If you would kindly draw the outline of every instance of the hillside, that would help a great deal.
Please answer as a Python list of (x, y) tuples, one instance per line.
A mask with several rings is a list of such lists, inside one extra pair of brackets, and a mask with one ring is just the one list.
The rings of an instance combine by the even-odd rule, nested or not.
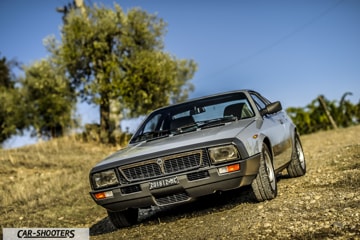
[(0, 150), (0, 219), (1, 229), (5, 227), (90, 227), (91, 239), (360, 239), (360, 126), (301, 136), (306, 156), (308, 172), (304, 177), (292, 179), (287, 177), (286, 171), (278, 178), (279, 195), (275, 200), (259, 203), (254, 202), (248, 194), (249, 188), (224, 193), (220, 196), (211, 196), (194, 203), (177, 208), (142, 210), (141, 223), (130, 228), (115, 230), (107, 218), (105, 210), (95, 204), (89, 196), (88, 172), (95, 163), (117, 149), (99, 145), (77, 142), (70, 138), (55, 140), (17, 149)]

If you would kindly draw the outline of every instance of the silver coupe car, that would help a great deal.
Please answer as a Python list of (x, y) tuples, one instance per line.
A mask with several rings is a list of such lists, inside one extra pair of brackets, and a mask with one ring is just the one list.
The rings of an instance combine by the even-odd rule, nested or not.
[(145, 119), (132, 137), (127, 147), (109, 156), (95, 166), (90, 172), (91, 195), (95, 202), (105, 208), (112, 223), (118, 228), (129, 226), (136, 223), (138, 219), (138, 209), (154, 206), (163, 206), (188, 203), (202, 196), (250, 185), (257, 201), (271, 200), (277, 196), (277, 174), (286, 169), (290, 178), (304, 175), (306, 171), (305, 159), (300, 140), (296, 127), (283, 109), (279, 101), (271, 102), (257, 92), (250, 90), (239, 90), (199, 98), (161, 108), (154, 111)]

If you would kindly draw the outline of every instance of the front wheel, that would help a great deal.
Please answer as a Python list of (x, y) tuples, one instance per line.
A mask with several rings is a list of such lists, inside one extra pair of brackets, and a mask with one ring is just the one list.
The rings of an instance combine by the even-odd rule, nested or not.
[(299, 135), (297, 133), (295, 136), (295, 145), (294, 143), (295, 150), (291, 161), (287, 168), (288, 173), (290, 177), (296, 177), (303, 176), (306, 172), (306, 165), (305, 156), (302, 147)]
[(259, 202), (267, 200), (271, 200), (277, 196), (277, 182), (275, 173), (273, 165), (272, 158), (271, 154), (266, 144), (263, 144), (262, 149), (260, 161), (260, 165), (259, 170), (257, 176), (253, 181), (251, 187), (252, 185), (253, 192), (256, 198)]
[(138, 209), (128, 209), (123, 211), (117, 212), (113, 212), (108, 210), (108, 215), (110, 220), (116, 228), (119, 228), (128, 227), (137, 223), (138, 215)]

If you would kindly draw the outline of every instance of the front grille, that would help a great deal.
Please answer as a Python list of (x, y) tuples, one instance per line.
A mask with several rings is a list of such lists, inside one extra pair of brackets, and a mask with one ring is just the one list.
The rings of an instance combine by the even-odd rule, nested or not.
[(144, 180), (171, 174), (190, 170), (194, 170), (202, 167), (209, 166), (209, 160), (205, 149), (196, 150), (162, 157), (141, 162), (120, 167), (119, 168), (121, 175), (121, 179), (122, 183), (127, 183), (131, 182)]
[(139, 180), (146, 179), (162, 175), (162, 172), (159, 165), (155, 163), (149, 163), (147, 164), (141, 165), (139, 166), (122, 169), (127, 179), (131, 181), (134, 180)]
[(207, 171), (201, 171), (199, 172), (195, 172), (187, 174), (187, 177), (189, 181), (193, 181), (209, 177), (209, 172)]
[(124, 194), (130, 194), (136, 192), (140, 192), (141, 190), (141, 189), (140, 185), (131, 185), (133, 186), (122, 187), (121, 189), (121, 193)]
[(180, 193), (174, 194), (157, 198), (155, 198), (156, 203), (160, 206), (162, 206), (176, 203), (181, 202), (188, 201), (190, 198), (185, 191)]
[(180, 156), (175, 158), (164, 161), (164, 172), (167, 173), (171, 173), (180, 171), (186, 169), (190, 169), (195, 167), (199, 167), (201, 162), (201, 152), (197, 152), (199, 153), (184, 156)]

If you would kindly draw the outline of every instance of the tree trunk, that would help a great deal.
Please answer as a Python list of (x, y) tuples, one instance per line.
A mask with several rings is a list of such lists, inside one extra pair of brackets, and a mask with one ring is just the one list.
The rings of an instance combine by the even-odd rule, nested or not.
[(108, 98), (106, 94), (103, 94), (100, 106), (100, 139), (102, 143), (109, 143), (110, 137), (110, 106)]
[(337, 129), (337, 125), (333, 119), (330, 113), (327, 108), (326, 104), (323, 99), (324, 98), (320, 95), (318, 98), (319, 101), (325, 112), (325, 113), (331, 124), (334, 129)]

